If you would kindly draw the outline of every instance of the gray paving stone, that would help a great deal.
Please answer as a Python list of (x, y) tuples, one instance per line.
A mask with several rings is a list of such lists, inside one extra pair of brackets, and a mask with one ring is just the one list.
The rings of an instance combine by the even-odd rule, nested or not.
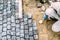
[(20, 37), (16, 37), (17, 40), (20, 40)]
[(3, 27), (7, 27), (7, 23), (5, 23), (4, 22)]
[(2, 37), (2, 40), (7, 40), (7, 38), (6, 37)]
[(3, 10), (3, 4), (0, 4), (0, 10)]
[(2, 15), (4, 14), (0, 13), (0, 17), (4, 16)]
[(28, 19), (29, 18), (24, 18), (24, 21), (27, 21)]
[(33, 27), (29, 27), (29, 31), (33, 31)]
[(21, 38), (21, 40), (26, 40), (23, 38)]
[(10, 39), (12, 37), (9, 35), (7, 35), (7, 39)]
[(38, 35), (34, 35), (34, 39), (38, 40)]
[(29, 35), (33, 35), (33, 32), (31, 31), (29, 31)]
[(7, 30), (7, 34), (10, 35), (11, 34), (11, 30)]
[(6, 33), (6, 32), (2, 32), (2, 36), (8, 35)]
[(16, 36), (12, 36), (12, 40), (16, 40)]
[(11, 30), (14, 31), (15, 31), (15, 27), (12, 27)]
[(16, 28), (19, 28), (21, 26), (18, 24), (16, 24)]
[(7, 30), (7, 28), (3, 28), (3, 31), (6, 32)]
[(23, 25), (19, 27), (21, 28), (19, 29), (24, 30), (24, 26)]
[(29, 18), (28, 23), (32, 23), (32, 19), (30, 19)]
[(25, 19), (21, 18), (20, 21), (23, 22), (24, 20)]
[(11, 31), (11, 35), (15, 35), (15, 32), (13, 31)]
[(33, 22), (33, 27), (36, 27), (36, 22)]
[(5, 19), (4, 18), (3, 23), (6, 23), (7, 21), (7, 19)]
[(11, 29), (11, 25), (7, 25), (7, 29)]
[(31, 27), (32, 27), (32, 23), (29, 23), (28, 26)]
[(20, 30), (20, 34), (23, 34), (24, 32), (24, 30)]
[(7, 15), (6, 10), (5, 8), (3, 11), (3, 15)]
[(30, 36), (30, 40), (34, 40), (33, 36)]
[(21, 22), (19, 20), (15, 20), (17, 21), (15, 22), (19, 24)]
[(17, 31), (16, 36), (20, 36), (20, 32), (18, 32)]
[(24, 25), (28, 24), (28, 22), (26, 21), (24, 21)]
[(2, 25), (0, 25), (0, 33), (2, 33)]
[(27, 34), (30, 32), (28, 30), (24, 30), (26, 35)]
[(0, 21), (0, 24), (2, 24), (2, 21)]
[(18, 28), (16, 28), (16, 32), (20, 32), (20, 29)]
[(0, 40), (2, 40), (2, 34), (0, 32)]
[(34, 35), (38, 35), (37, 30), (35, 30), (33, 31)]
[(1, 18), (0, 16), (0, 21), (3, 20), (2, 16)]
[(26, 33), (25, 38), (27, 38), (28, 40), (29, 37), (28, 33), (27, 35)]
[(33, 26), (33, 30), (37, 30), (37, 29), (36, 25), (34, 28)]
[(8, 20), (7, 25), (10, 25), (12, 23), (9, 21)]
[[(0, 11), (0, 14), (4, 13), (2, 12), (4, 11)], [(1, 14), (0, 16), (2, 16)]]
[(28, 25), (25, 25), (24, 27), (27, 31), (29, 29)]
[(20, 34), (20, 37), (24, 37), (24, 34)]
[(7, 18), (7, 21), (11, 21), (11, 18)]
[(11, 26), (16, 26), (15, 23), (11, 23)]
[(0, 0), (0, 3), (4, 3), (2, 2), (4, 1)]
[(20, 25), (23, 26), (24, 24), (24, 22), (21, 22)]

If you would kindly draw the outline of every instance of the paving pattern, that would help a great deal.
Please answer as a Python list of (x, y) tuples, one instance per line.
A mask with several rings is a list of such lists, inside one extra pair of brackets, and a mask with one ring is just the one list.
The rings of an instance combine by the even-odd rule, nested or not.
[(18, 18), (18, 14), (17, 11), (18, 13), (18, 8), (16, 2), (15, 4), (15, 0), (0, 0), (0, 40), (38, 40), (38, 34), (36, 24), (37, 23), (33, 21), (31, 16), (29, 16), (23, 13), (22, 16), (23, 14), (23, 18), (18, 19), (20, 18)]

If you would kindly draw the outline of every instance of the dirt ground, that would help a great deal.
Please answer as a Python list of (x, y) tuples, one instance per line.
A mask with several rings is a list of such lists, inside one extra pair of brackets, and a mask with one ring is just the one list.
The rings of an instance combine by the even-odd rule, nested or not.
[[(35, 0), (23, 0), (23, 3), (24, 13), (31, 14), (32, 14), (32, 19), (36, 21), (37, 25), (38, 31), (39, 40), (60, 40), (60, 32), (58, 33), (53, 32), (51, 29), (51, 27), (55, 21), (54, 21), (50, 20), (52, 21), (44, 20), (42, 24), (39, 23), (39, 20), (43, 20), (44, 11), (46, 11), (41, 9), (42, 8), (37, 8), (36, 4), (40, 2), (36, 2)], [(49, 8), (47, 7), (49, 6), (46, 2), (44, 5), (42, 4), (43, 7), (45, 5), (45, 8)]]

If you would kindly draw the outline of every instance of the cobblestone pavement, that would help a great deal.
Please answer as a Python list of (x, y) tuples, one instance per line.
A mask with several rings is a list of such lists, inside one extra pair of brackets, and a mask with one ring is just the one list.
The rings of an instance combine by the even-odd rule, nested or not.
[(33, 21), (31, 16), (29, 16), (23, 13), (22, 16), (23, 14), (23, 18), (20, 18), (19, 20), (17, 12), (19, 11), (17, 11), (18, 9), (17, 5), (19, 5), (15, 3), (15, 0), (0, 0), (0, 40), (38, 40), (38, 34), (36, 24), (37, 23)]

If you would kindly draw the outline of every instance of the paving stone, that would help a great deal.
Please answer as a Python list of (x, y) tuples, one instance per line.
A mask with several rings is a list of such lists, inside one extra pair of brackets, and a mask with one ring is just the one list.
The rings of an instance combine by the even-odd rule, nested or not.
[(11, 26), (16, 26), (15, 23), (11, 23)]
[(15, 32), (13, 31), (11, 31), (11, 35), (15, 35)]
[(18, 32), (17, 31), (16, 36), (20, 36), (20, 32)]
[(16, 28), (19, 28), (21, 26), (18, 24), (16, 24)]
[(7, 25), (7, 29), (11, 29), (11, 25)]
[(26, 21), (24, 21), (24, 25), (27, 25), (29, 23)]
[(38, 35), (34, 35), (34, 39), (38, 39)]
[(21, 40), (26, 40), (23, 38), (21, 38)]
[[(0, 10), (0, 14), (4, 13), (2, 12), (4, 11)], [(0, 16), (2, 16), (1, 14)]]
[(7, 39), (10, 39), (12, 37), (9, 35), (7, 35)]
[(30, 19), (29, 18), (28, 23), (32, 23), (32, 19)]
[(6, 32), (7, 30), (7, 28), (3, 28), (3, 31)]
[(17, 40), (20, 40), (20, 37), (16, 37)]
[(15, 31), (15, 27), (12, 27), (11, 30), (14, 31)]
[(23, 34), (24, 32), (24, 30), (20, 30), (20, 33)]
[(3, 23), (6, 23), (7, 21), (7, 19), (5, 19), (4, 18)]
[(20, 32), (20, 29), (18, 28), (16, 28), (16, 32)]
[(2, 16), (1, 18), (0, 16), (0, 21), (3, 20)]
[(33, 26), (33, 30), (37, 30), (37, 29), (36, 25), (34, 28)]
[(2, 24), (2, 21), (0, 21), (0, 24)]
[(5, 23), (4, 22), (3, 27), (7, 27), (7, 23)]
[(31, 31), (30, 30), (29, 35), (33, 35), (33, 32)]
[(28, 19), (29, 18), (24, 18), (24, 21), (27, 21)]
[(10, 35), (11, 34), (11, 30), (7, 30), (7, 34)]
[(27, 34), (30, 32), (28, 30), (24, 30), (26, 35)]
[(28, 25), (26, 25), (24, 26), (25, 30), (28, 30), (29, 29)]
[(34, 40), (33, 36), (30, 36), (30, 40)]
[(0, 25), (0, 33), (2, 33), (2, 25)]
[(11, 21), (11, 18), (7, 18), (7, 21)]
[(16, 36), (12, 36), (12, 40), (16, 40)]
[(6, 37), (2, 37), (2, 40), (7, 40), (7, 38)]
[(33, 31), (34, 35), (37, 35), (37, 33), (38, 35), (37, 30), (35, 30)]
[(28, 33), (27, 35), (26, 33), (25, 38), (27, 38), (28, 40), (29, 37)]
[(6, 32), (2, 32), (2, 36), (8, 35), (6, 33)]
[(18, 20), (16, 20), (16, 23), (20, 23), (20, 21)]
[(3, 10), (3, 4), (0, 4), (0, 10)]
[(29, 23), (28, 26), (31, 27), (32, 27), (32, 23)]
[(0, 17), (4, 16), (3, 15), (1, 9), (0, 12)]
[(22, 27), (24, 24), (24, 22), (19, 23), (21, 24)]
[(0, 32), (0, 40), (2, 40), (2, 34)]
[(24, 20), (25, 19), (21, 18), (20, 21), (23, 22)]
[(23, 25), (21, 26), (20, 27), (21, 30), (25, 28), (24, 27)]
[(24, 34), (20, 34), (20, 37), (24, 37)]
[(6, 11), (8, 10), (4, 9), (3, 11), (3, 15), (7, 15)]
[(7, 21), (7, 25), (10, 25), (11, 24), (10, 20), (8, 23)]

